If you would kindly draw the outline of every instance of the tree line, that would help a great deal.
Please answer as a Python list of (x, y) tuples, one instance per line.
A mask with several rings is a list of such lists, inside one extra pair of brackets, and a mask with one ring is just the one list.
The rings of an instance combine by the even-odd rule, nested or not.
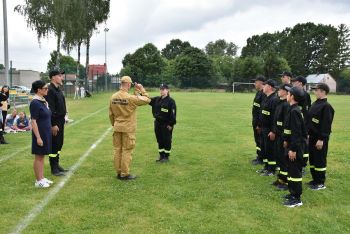
[(177, 87), (186, 88), (190, 87), (201, 88), (214, 87), (222, 83), (231, 84), (235, 82), (247, 82), (258, 75), (263, 75), (268, 78), (276, 79), (282, 71), (292, 71), (292, 74), (306, 76), (310, 74), (329, 73), (337, 80), (338, 90), (350, 92), (350, 30), (344, 23), (336, 27), (329, 25), (305, 23), (298, 24), (291, 28), (287, 28), (280, 32), (270, 33), (264, 33), (260, 35), (255, 35), (247, 39), (247, 44), (241, 49), (241, 55), (237, 56), (238, 47), (232, 42), (228, 42), (223, 39), (208, 43), (204, 49), (194, 47), (189, 42), (178, 39), (171, 40), (161, 51), (153, 43), (147, 43), (133, 53), (126, 54), (122, 62), (123, 66), (119, 75), (130, 75), (137, 81), (149, 86), (158, 86), (162, 81)]
[(73, 48), (77, 48), (78, 54), (76, 68), (78, 73), (81, 67), (80, 62), (81, 48), (82, 44), (86, 46), (86, 57), (85, 68), (88, 69), (89, 59), (90, 41), (93, 34), (97, 29), (98, 25), (104, 22), (108, 19), (110, 10), (110, 0), (25, 0), (24, 4), (18, 5), (14, 8), (14, 10), (25, 17), (28, 27), (36, 31), (39, 43), (41, 39), (47, 37), (52, 33), (57, 39), (57, 47), (54, 55), (50, 55), (55, 57), (54, 63), (48, 64), (48, 70), (53, 68), (50, 66), (60, 67), (61, 47), (69, 54)]

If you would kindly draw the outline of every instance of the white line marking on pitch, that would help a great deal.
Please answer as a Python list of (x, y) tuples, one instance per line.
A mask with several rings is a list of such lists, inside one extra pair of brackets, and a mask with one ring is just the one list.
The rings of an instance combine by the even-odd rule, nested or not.
[(70, 170), (62, 180), (55, 186), (51, 189), (50, 190), (43, 200), (28, 213), (17, 225), (11, 233), (20, 233), (39, 215), (50, 201), (55, 197), (70, 179), (73, 175), (76, 170), (77, 170), (90, 154), (101, 142), (107, 135), (110, 132), (111, 128), (108, 128), (98, 140), (93, 144), (91, 146), (78, 160), (70, 169)]
[[(88, 115), (78, 120), (77, 121), (70, 124), (68, 124), (66, 128), (73, 126), (89, 118), (94, 115), (95, 115), (104, 110), (108, 108), (106, 107), (103, 108)], [(29, 145), (24, 148), (17, 151), (7, 156), (0, 158), (0, 164), (5, 161), (6, 161), (11, 158), (24, 151), (30, 148), (32, 146), (30, 145)]]

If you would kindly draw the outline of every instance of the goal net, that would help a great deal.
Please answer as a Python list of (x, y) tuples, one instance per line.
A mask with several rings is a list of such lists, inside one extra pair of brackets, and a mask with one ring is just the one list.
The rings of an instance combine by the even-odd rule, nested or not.
[(253, 92), (255, 89), (254, 83), (238, 82), (233, 82), (232, 87), (232, 91), (233, 93), (238, 92)]

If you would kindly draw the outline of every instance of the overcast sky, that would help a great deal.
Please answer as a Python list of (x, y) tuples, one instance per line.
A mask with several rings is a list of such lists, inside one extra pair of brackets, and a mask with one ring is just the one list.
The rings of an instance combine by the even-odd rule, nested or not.
[[(107, 22), (108, 31), (107, 36), (107, 61), (109, 73), (118, 73), (122, 66), (121, 62), (126, 53), (131, 53), (148, 42), (154, 43), (161, 50), (172, 39), (178, 38), (200, 48), (204, 48), (208, 42), (223, 39), (235, 43), (241, 48), (245, 46), (247, 38), (257, 34), (279, 31), (287, 27), (292, 27), (298, 23), (312, 22), (317, 23), (330, 24), (335, 26), (344, 23), (350, 26), (350, 0), (292, 0), (286, 1), (268, 0), (166, 0), (111, 0), (110, 17)], [(56, 41), (54, 37), (41, 39), (40, 47), (35, 32), (28, 28), (23, 17), (13, 10), (17, 4), (23, 4), (24, 0), (7, 0), (9, 44), (9, 55), (14, 67), (18, 69), (28, 69), (45, 72), (50, 52), (56, 48)], [(104, 46), (105, 36), (103, 23), (97, 33), (93, 34), (90, 53), (90, 64), (103, 64), (105, 59), (105, 51)], [(4, 63), (2, 8), (2, 0), (1, 2), (0, 63)], [(76, 54), (74, 50), (71, 55), (76, 59)], [(82, 56), (82, 63), (85, 64), (85, 56)], [(85, 47), (81, 52), (85, 55)]]

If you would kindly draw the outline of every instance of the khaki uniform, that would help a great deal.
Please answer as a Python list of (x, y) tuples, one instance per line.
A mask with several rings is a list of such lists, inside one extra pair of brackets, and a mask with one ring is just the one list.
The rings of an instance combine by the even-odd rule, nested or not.
[(135, 135), (137, 123), (136, 122), (136, 110), (137, 106), (147, 105), (151, 100), (148, 95), (146, 91), (143, 89), (133, 95), (129, 94), (127, 90), (122, 87), (119, 91), (112, 95), (110, 100), (109, 115), (110, 121), (114, 131), (113, 135), (114, 157), (114, 164), (117, 174), (123, 177), (129, 175), (129, 168), (132, 158), (132, 153), (135, 146), (136, 137)]

